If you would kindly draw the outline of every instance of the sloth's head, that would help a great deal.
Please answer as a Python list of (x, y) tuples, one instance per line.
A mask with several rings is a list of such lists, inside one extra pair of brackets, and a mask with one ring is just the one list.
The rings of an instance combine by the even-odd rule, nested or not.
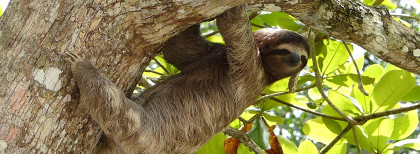
[(268, 28), (257, 30), (254, 34), (260, 54), (263, 65), (268, 78), (269, 83), (271, 83), (281, 79), (295, 74), (305, 67), (309, 56), (309, 46), (307, 41), (304, 37), (297, 33), (291, 31), (285, 30), (276, 29)]

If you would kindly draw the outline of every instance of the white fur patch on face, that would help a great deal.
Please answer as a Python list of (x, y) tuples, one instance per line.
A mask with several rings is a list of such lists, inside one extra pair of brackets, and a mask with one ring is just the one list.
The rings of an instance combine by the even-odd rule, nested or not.
[(307, 58), (308, 60), (308, 55), (304, 48), (299, 46), (297, 46), (293, 44), (288, 43), (285, 43), (281, 44), (270, 50), (277, 49), (285, 49), (293, 53), (294, 52), (298, 53), (298, 54)]

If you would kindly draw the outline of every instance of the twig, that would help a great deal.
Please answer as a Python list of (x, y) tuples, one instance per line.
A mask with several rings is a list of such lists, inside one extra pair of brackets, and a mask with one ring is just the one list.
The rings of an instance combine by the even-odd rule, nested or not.
[(146, 70), (143, 72), (149, 72), (154, 73), (160, 75), (165, 75), (162, 73), (151, 70)]
[(335, 144), (337, 142), (352, 128), (350, 124), (348, 124), (346, 128), (330, 143), (323, 149), (324, 150), (320, 152), (320, 154), (324, 154), (330, 150)]
[(166, 73), (170, 75), (171, 73), (166, 67), (165, 68), (161, 62), (160, 64), (160, 60), (159, 62), (155, 57), (153, 58), (157, 64), (161, 67), (162, 67), (162, 68)]
[(346, 119), (338, 117), (331, 116), (327, 115), (317, 112), (313, 111), (297, 106), (283, 101), (276, 98), (269, 98), (279, 103), (295, 108), (309, 113), (312, 114), (327, 118), (336, 120), (345, 121), (346, 121)]
[(245, 125), (251, 123), (260, 116), (261, 116), (260, 112), (259, 114), (257, 114), (252, 117), (248, 120), (245, 119), (241, 117), (238, 117), (238, 121), (239, 120), (245, 124)]
[(358, 75), (359, 80), (358, 83), (359, 84), (358, 87), (361, 92), (366, 96), (370, 96), (369, 95), (364, 89), (363, 86), (362, 77), (360, 73), (359, 69), (355, 61), (355, 60), (352, 55), (349, 48), (348, 47), (346, 42), (344, 40), (343, 43), (350, 56), (355, 67)]
[(389, 15), (393, 16), (404, 17), (410, 19), (414, 19), (420, 21), (420, 18), (419, 17), (411, 16), (407, 14), (398, 14), (392, 13)]
[(313, 64), (313, 68), (315, 73), (316, 81), (315, 83), (318, 89), (318, 90), (324, 99), (329, 105), (345, 119), (347, 119), (345, 120), (351, 124), (349, 125), (355, 125), (357, 122), (349, 117), (334, 105), (325, 94), (322, 88), (322, 82), (323, 80), (318, 69), (318, 67), (315, 52), (315, 36), (310, 36), (310, 34), (309, 33), (310, 54), (312, 58)]
[(375, 113), (358, 117), (355, 118), (355, 120), (359, 121), (359, 124), (363, 124), (368, 120), (377, 118), (394, 114), (398, 114), (404, 112), (410, 111), (412, 110), (419, 109), (420, 107), (420, 103), (417, 104), (412, 106), (404, 107), (396, 109), (385, 111), (377, 113)]
[(355, 143), (359, 154), (362, 154), (361, 148), (359, 143), (358, 140), (356, 132), (356, 128), (355, 130), (356, 126), (354, 125), (352, 125), (353, 134), (354, 140), (355, 138)]
[(268, 28), (265, 26), (263, 26), (252, 23), (250, 23), (251, 25), (252, 26), (260, 28)]
[(237, 139), (242, 143), (248, 147), (256, 153), (259, 154), (264, 154), (264, 151), (252, 140), (244, 133), (243, 132), (231, 127), (228, 127), (224, 132), (224, 133), (229, 135)]
[(251, 20), (259, 15), (259, 13), (258, 12), (254, 12), (249, 16), (249, 20)]
[(215, 31), (204, 36), (206, 38), (208, 38), (219, 33), (218, 29), (217, 31)]

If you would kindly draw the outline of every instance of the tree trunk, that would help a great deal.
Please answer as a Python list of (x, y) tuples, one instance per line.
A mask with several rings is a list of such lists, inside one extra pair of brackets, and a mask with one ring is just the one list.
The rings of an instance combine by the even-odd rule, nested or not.
[[(82, 110), (78, 108), (78, 91), (72, 78), (69, 65), (64, 59), (63, 52), (75, 52), (90, 60), (97, 67), (129, 96), (151, 58), (156, 55), (161, 43), (189, 26), (212, 18), (230, 8), (237, 5), (251, 2), (251, 0), (219, 0), (159, 1), (75, 0), (62, 1), (40, 0), (27, 1), (23, 0), (12, 0), (7, 10), (0, 19), (0, 49), (3, 53), (0, 58), (0, 153), (23, 153), (28, 152), (45, 153), (49, 152), (66, 153), (90, 153), (95, 147), (102, 134), (97, 124)], [(306, 24), (332, 36), (354, 42), (361, 43), (356, 36), (365, 33), (352, 34), (344, 33), (348, 36), (339, 36), (340, 28), (327, 28), (331, 23), (326, 22), (330, 17), (319, 15), (334, 9), (319, 5), (321, 0), (306, 0), (281, 2), (259, 1), (254, 0), (252, 5), (255, 10), (268, 9), (272, 11), (278, 11), (283, 10), (294, 15)], [(399, 58), (407, 56), (411, 59), (405, 60), (413, 64), (404, 69), (420, 74), (419, 54), (417, 57), (415, 52), (420, 49), (418, 33), (412, 32), (413, 36), (406, 52), (399, 52)], [(391, 31), (411, 32), (398, 26)], [(381, 49), (379, 55), (388, 55), (382, 51), (396, 52), (387, 48)], [(384, 42), (371, 42), (370, 46), (380, 45)], [(327, 2), (329, 7), (337, 4)], [(387, 59), (392, 62), (403, 65), (402, 63)], [(386, 32), (379, 31), (374, 34), (381, 34)], [(355, 10), (356, 14), (365, 11)], [(359, 29), (352, 27), (347, 30)], [(348, 26), (352, 23), (342, 23)], [(362, 20), (361, 24), (369, 21)], [(370, 48), (369, 44), (363, 47)]]
[(39, 0), (29, 1), (12, 1), (0, 21), (0, 50), (5, 54), (1, 54), (0, 68), (0, 84), (0, 153), (18, 153), (33, 152), (40, 153), (55, 152), (88, 153), (92, 151), (102, 134), (97, 124), (86, 114), (78, 108), (78, 93), (70, 72), (69, 65), (64, 59), (63, 52), (75, 52), (81, 54), (93, 63), (129, 96), (132, 92), (142, 72), (152, 57), (156, 55), (155, 50), (159, 44), (189, 25), (197, 23), (221, 13), (225, 10), (236, 5), (243, 3), (245, 1), (222, 1), (216, 4), (197, 1), (159, 2), (155, 1), (141, 2), (126, 2), (90, 0), (50, 1)]

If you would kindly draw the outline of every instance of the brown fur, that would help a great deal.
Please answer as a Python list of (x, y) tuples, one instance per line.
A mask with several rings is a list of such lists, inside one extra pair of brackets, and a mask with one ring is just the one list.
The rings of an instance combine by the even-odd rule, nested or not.
[[(199, 36), (198, 26), (193, 26), (171, 39), (165, 44), (163, 52), (166, 59), (180, 69), (181, 73), (173, 76), (153, 87), (148, 89), (134, 102), (126, 97), (114, 84), (100, 74), (88, 61), (73, 54), (69, 54), (72, 64), (73, 76), (80, 90), (81, 96), (80, 102), (88, 111), (92, 117), (100, 126), (107, 136), (108, 147), (103, 148), (98, 152), (109, 152), (119, 147), (126, 153), (191, 153), (196, 151), (217, 133), (221, 132), (249, 106), (254, 104), (255, 100), (265, 87), (275, 81), (293, 74), (302, 69), (306, 65), (300, 61), (296, 66), (290, 67), (285, 60), (290, 55), (280, 55), (269, 52), (279, 47), (285, 48), (293, 52), (308, 58), (308, 48), (305, 39), (301, 36), (293, 32), (277, 30), (267, 33), (262, 32), (255, 32), (256, 44), (248, 22), (248, 18), (246, 14), (246, 7), (240, 6), (224, 13), (217, 19), (219, 29), (226, 42), (227, 46), (207, 42)], [(257, 46), (260, 50), (261, 58), (257, 50)]]

